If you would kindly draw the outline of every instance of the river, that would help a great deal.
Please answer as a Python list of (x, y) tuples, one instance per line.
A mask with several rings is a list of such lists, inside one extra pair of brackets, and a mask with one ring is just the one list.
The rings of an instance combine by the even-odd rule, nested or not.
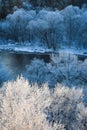
[(49, 62), (50, 60), (50, 56), (48, 55), (42, 55), (38, 54), (40, 55), (32, 54), (20, 54), (4, 52), (0, 52), (0, 84), (1, 84), (6, 81), (8, 81), (14, 79), (19, 75), (23, 74), (26, 68), (26, 65), (29, 65), (32, 59), (33, 60), (35, 58), (43, 59), (45, 62)]

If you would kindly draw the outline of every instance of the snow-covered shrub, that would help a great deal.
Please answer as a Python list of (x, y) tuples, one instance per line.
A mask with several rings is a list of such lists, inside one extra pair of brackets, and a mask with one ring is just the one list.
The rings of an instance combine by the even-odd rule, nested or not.
[(52, 87), (56, 86), (54, 85), (57, 84), (58, 80), (58, 74), (59, 74), (56, 68), (54, 67), (50, 64), (45, 63), (43, 60), (34, 59), (31, 63), (31, 64), (26, 66), (26, 70), (24, 75), (30, 82), (31, 83), (35, 83), (36, 82), (41, 85), (41, 84), (46, 83), (51, 87)]
[(76, 56), (68, 53), (64, 54), (66, 53), (59, 53), (59, 57), (58, 55), (52, 55), (51, 58), (51, 64), (53, 65), (51, 65), (54, 70), (54, 73), (56, 69), (56, 74), (54, 74), (58, 76), (56, 77), (60, 79), (57, 81), (60, 81), (65, 84), (70, 86), (72, 83), (72, 85), (76, 82), (74, 81), (78, 74), (78, 72), (77, 74), (78, 68), (77, 63), (78, 61)]
[(34, 83), (37, 82), (39, 84), (45, 83), (46, 82), (47, 72), (48, 74), (48, 69), (45, 62), (43, 60), (35, 59), (31, 62), (31, 64), (26, 66), (26, 70), (27, 69), (25, 73), (25, 76), (29, 79), (30, 83)]
[(85, 130), (87, 129), (87, 107), (85, 107), (82, 103), (78, 105), (77, 109), (79, 112), (77, 118), (79, 123), (80, 129)]
[(4, 84), (2, 88), (1, 90), (0, 88), (0, 130), (64, 130), (63, 125), (59, 123), (57, 125), (55, 122), (54, 126), (51, 126), (46, 119), (46, 115), (44, 112), (45, 108), (49, 106), (51, 102), (50, 90), (49, 89), (46, 84), (41, 86), (41, 88), (36, 84), (32, 86), (28, 83), (29, 82), (22, 77), (21, 78), (17, 78), (17, 80), (16, 81), (12, 81)]
[(87, 60), (83, 61), (85, 62), (80, 62), (77, 57), (77, 56), (67, 53), (61, 53), (61, 51), (58, 55), (56, 54), (51, 55), (51, 63), (45, 63), (44, 61), (36, 59), (33, 59), (33, 60), (30, 64), (26, 66), (26, 70), (24, 76), (29, 79), (30, 83), (35, 83), (36, 81), (39, 85), (40, 84), (47, 82), (50, 87), (54, 87), (57, 83), (62, 83), (62, 84), (70, 86), (70, 87), (75, 86), (86, 86), (87, 84), (87, 73), (86, 69), (87, 65)]
[(87, 109), (84, 105), (82, 101), (83, 101), (83, 96), (82, 89), (78, 88), (79, 89), (65, 87), (60, 84), (57, 85), (53, 91), (50, 91), (50, 90), (46, 84), (45, 84), (40, 87), (36, 84), (35, 84), (31, 86), (27, 80), (26, 80), (22, 77), (18, 77), (16, 81), (11, 81), (7, 83), (4, 83), (2, 88), (0, 88), (0, 130), (47, 130), (86, 130), (87, 126)]
[(87, 83), (87, 68), (86, 70), (87, 66), (87, 58), (85, 61), (78, 65), (78, 73), (79, 81), (85, 83), (83, 84)]
[[(87, 83), (87, 70), (86, 72), (87, 68), (86, 70), (87, 64), (87, 60), (83, 61), (85, 62), (80, 62), (77, 57), (78, 56), (73, 55), (69, 53), (66, 53), (66, 54), (62, 52), (61, 54), (61, 51), (59, 55), (52, 55), (51, 58), (50, 70), (54, 69), (53, 74), (54, 72), (57, 78), (58, 83), (60, 81), (65, 84), (69, 86), (74, 86), (72, 85), (76, 86), (80, 86), (84, 85), (84, 87)], [(59, 77), (59, 81), (58, 79)]]
[(64, 124), (66, 130), (86, 130), (87, 126), (87, 109), (82, 102), (82, 98), (83, 94), (81, 89), (77, 89), (73, 88), (71, 89), (67, 87), (64, 87), (58, 84), (54, 90), (54, 91), (51, 95), (53, 100), (52, 103), (48, 109), (47, 114), (48, 112), (48, 119), (50, 123), (54, 124), (56, 121), (56, 123), (60, 122), (60, 123)]

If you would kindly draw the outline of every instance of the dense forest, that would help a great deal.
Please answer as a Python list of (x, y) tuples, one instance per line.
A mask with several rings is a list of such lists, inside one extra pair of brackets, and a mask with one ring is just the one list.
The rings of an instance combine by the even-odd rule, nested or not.
[(39, 7), (37, 8), (42, 7), (50, 7), (52, 9), (56, 9), (57, 8), (59, 10), (63, 9), (67, 6), (69, 5), (73, 5), (77, 6), (81, 8), (83, 5), (83, 4), (87, 4), (87, 0), (53, 0), (55, 1), (51, 0), (12, 0), (14, 1), (10, 0), (0, 0), (0, 17), (2, 18), (6, 17), (7, 14), (13, 12), (13, 7), (16, 6), (20, 8), (25, 6), (28, 7), (27, 3), (28, 4), (32, 4), (33, 8), (35, 8)]
[(54, 0), (56, 1), (48, 0), (50, 1), (44, 0), (36, 0), (38, 1), (32, 0), (33, 1), (25, 0), (27, 1), (19, 0), (20, 1), (14, 0), (15, 1), (9, 0), (1, 0), (0, 13), (0, 19), (1, 17), (0, 24), (0, 39), (2, 44), (8, 44), (10, 40), (12, 44), (13, 43), (17, 43), (19, 44), (24, 43), (29, 43), (30, 46), (34, 45), (41, 46), (49, 48), (53, 48), (55, 50), (66, 47), (66, 48), (70, 48), (83, 49), (87, 48), (87, 22), (87, 7), (86, 0), (83, 1), (79, 0), (66, 0), (68, 1), (62, 0)]

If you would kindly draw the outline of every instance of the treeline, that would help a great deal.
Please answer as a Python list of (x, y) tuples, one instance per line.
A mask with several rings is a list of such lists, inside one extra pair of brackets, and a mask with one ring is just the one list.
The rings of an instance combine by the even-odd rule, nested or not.
[(16, 9), (13, 14), (9, 14), (6, 18), (6, 20), (1, 21), (0, 24), (0, 38), (6, 40), (8, 43), (8, 40), (13, 40), (11, 41), (21, 43), (27, 42), (31, 44), (31, 46), (34, 45), (38, 44), (40, 46), (45, 46), (49, 48), (53, 48), (54, 50), (63, 47), (69, 47), (83, 48), (87, 48), (87, 9), (85, 8), (80, 9), (77, 7), (72, 6), (68, 6), (63, 10), (59, 11), (59, 10), (54, 11), (43, 9), (37, 12), (36, 10), (32, 10)]
[(57, 8), (59, 10), (64, 9), (66, 6), (71, 5), (75, 5), (80, 7), (81, 8), (83, 4), (87, 4), (87, 0), (0, 0), (0, 18), (4, 18), (8, 15), (7, 14), (14, 12), (13, 11), (14, 6), (20, 7), (18, 8), (24, 7), (25, 3), (27, 7), (27, 3), (28, 5), (29, 3), (33, 5), (32, 6), (35, 8), (42, 7), (51, 7), (49, 8), (53, 9)]
[(20, 7), (22, 3), (22, 1), (20, 0), (0, 0), (0, 17), (1, 19), (6, 17), (7, 15), (8, 14), (12, 12), (13, 12), (13, 7), (15, 6)]
[(30, 4), (31, 2), (33, 6), (34, 4), (35, 7), (39, 6), (40, 7), (50, 7), (55, 9), (56, 8), (60, 10), (65, 8), (66, 6), (71, 5), (75, 5), (80, 7), (80, 9), (85, 2), (86, 5), (87, 1), (87, 0), (29, 0)]

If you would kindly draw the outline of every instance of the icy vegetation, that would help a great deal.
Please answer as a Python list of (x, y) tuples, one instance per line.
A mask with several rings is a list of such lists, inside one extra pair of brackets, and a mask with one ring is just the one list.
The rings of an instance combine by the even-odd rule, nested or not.
[(7, 17), (5, 16), (9, 13), (12, 13), (16, 7), (17, 8), (32, 9), (30, 8), (37, 9), (46, 8), (57, 9), (61, 10), (62, 9), (69, 5), (75, 5), (81, 8), (81, 6), (82, 8), (84, 4), (87, 4), (87, 0), (0, 0), (0, 17), (2, 18)]
[(22, 77), (16, 79), (16, 81), (12, 81), (4, 84), (2, 88), (0, 90), (0, 130), (86, 130), (87, 126), (87, 106), (86, 108), (83, 102), (83, 93), (82, 89), (78, 88), (79, 89), (71, 88), (66, 87), (59, 84), (51, 91), (46, 84), (45, 84), (40, 87), (36, 84), (35, 84), (31, 86), (28, 82), (27, 80), (26, 80)]
[(42, 55), (36, 53), (34, 54), (33, 55), (31, 51), (31, 54), (10, 54), (8, 52), (6, 53), (3, 52), (3, 53), (4, 54), (0, 53), (1, 60), (0, 58), (0, 83), (6, 81), (16, 78), (17, 75), (21, 75), (21, 74), (27, 79), (28, 79), (31, 84), (35, 83), (36, 82), (40, 85), (44, 83), (47, 83), (49, 87), (53, 88), (57, 83), (61, 83), (67, 86), (71, 87), (75, 86), (80, 87), (85, 87), (86, 89), (87, 83), (87, 59), (82, 55), (79, 57), (71, 53), (65, 52), (61, 52), (58, 54), (54, 54), (50, 55), (46, 54), (47, 55), (41, 54)]
[(0, 130), (87, 130), (87, 0), (0, 0)]
[(31, 46), (40, 46), (48, 48), (53, 48), (51, 49), (57, 50), (60, 48), (65, 48), (63, 47), (71, 48), (75, 48), (80, 49), (87, 48), (87, 9), (84, 5), (81, 9), (79, 7), (73, 6), (72, 5), (68, 6), (62, 10), (54, 10), (46, 8), (36, 9), (31, 8), (30, 4), (28, 3), (27, 2), (27, 6), (29, 6), (29, 10), (28, 8), (21, 7), (21, 8), (14, 7), (14, 9), (12, 13), (6, 15), (6, 19), (1, 20), (0, 23), (0, 38), (3, 44), (8, 44), (10, 40), (13, 44), (23, 44), (27, 43)]
[(32, 60), (30, 64), (26, 66), (26, 70), (24, 76), (29, 79), (30, 83), (33, 83), (37, 82), (38, 84), (42, 84), (46, 82), (50, 87), (54, 87), (57, 83), (61, 83), (70, 87), (75, 86), (81, 86), (79, 87), (87, 85), (87, 59), (83, 61), (79, 61), (77, 57), (77, 56), (70, 54), (60, 53), (59, 55), (55, 55), (55, 54), (51, 56), (51, 60), (50, 63), (46, 63), (42, 60), (36, 59)]

